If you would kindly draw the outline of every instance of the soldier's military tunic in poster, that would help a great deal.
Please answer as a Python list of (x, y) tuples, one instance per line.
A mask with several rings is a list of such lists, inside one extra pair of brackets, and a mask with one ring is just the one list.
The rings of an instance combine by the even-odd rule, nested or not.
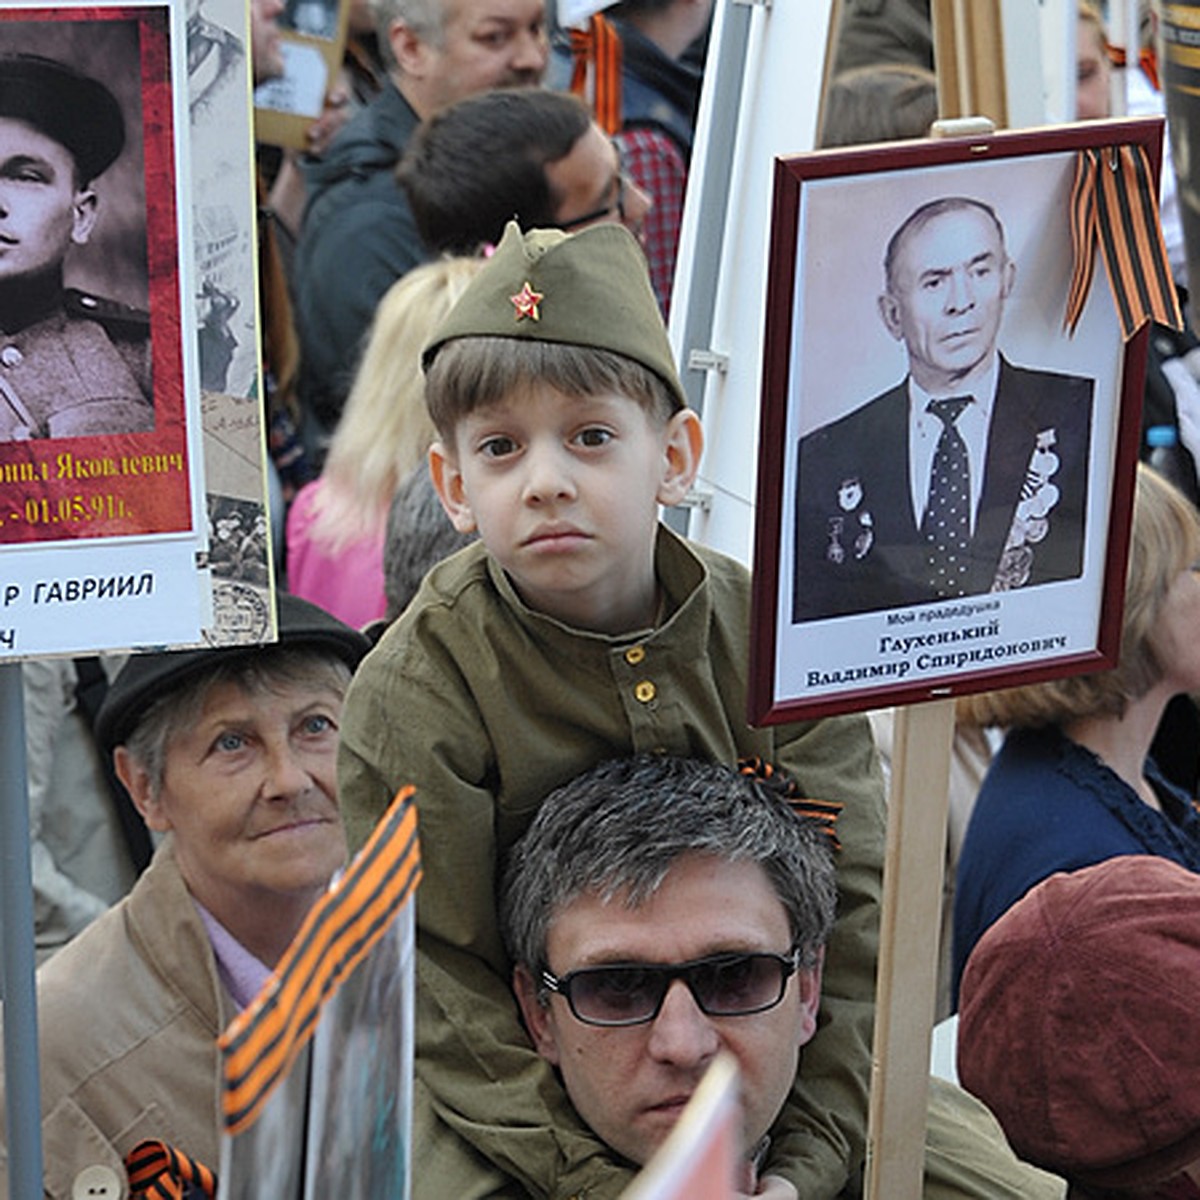
[(41, 438), (51, 438), (147, 431), (154, 428), (149, 318), (144, 311), (72, 289), (63, 289), (57, 303), (36, 320), (16, 330), (0, 328), (0, 442)]

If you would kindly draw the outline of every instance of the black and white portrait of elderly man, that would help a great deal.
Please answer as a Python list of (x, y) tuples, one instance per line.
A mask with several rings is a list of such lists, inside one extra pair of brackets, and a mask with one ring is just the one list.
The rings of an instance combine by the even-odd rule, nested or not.
[(965, 196), (945, 196), (920, 205), (891, 234), (883, 258), (884, 287), (876, 302), (886, 331), (907, 350), (908, 374), (897, 385), (800, 439), (796, 519), (796, 562), (792, 618), (795, 623), (1026, 587), (1078, 577), (1082, 571), (1094, 379), (1015, 366), (998, 348), (1005, 307), (1018, 271), (1007, 251), (1003, 226), (991, 204)]

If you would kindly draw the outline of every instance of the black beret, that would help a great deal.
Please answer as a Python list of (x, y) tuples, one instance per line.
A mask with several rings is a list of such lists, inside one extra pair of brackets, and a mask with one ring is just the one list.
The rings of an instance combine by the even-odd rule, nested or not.
[(24, 121), (63, 146), (73, 155), (83, 181), (95, 179), (115, 161), (125, 145), (125, 126), (121, 108), (113, 95), (105, 85), (62, 62), (26, 53), (0, 53), (0, 116)]
[(320, 608), (289, 593), (277, 593), (278, 643), (221, 647), (209, 647), (133, 655), (113, 680), (96, 719), (96, 737), (107, 754), (130, 737), (148, 707), (164, 694), (220, 665), (248, 657), (273, 646), (310, 647), (342, 659), (353, 671), (371, 646), (367, 638)]

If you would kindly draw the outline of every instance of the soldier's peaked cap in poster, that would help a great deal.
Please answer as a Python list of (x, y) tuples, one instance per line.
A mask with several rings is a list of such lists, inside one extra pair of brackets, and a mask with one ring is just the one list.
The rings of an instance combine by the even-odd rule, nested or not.
[(0, 53), (0, 116), (23, 121), (64, 146), (74, 157), (79, 168), (81, 183), (89, 182), (105, 171), (119, 156), (125, 144), (125, 125), (120, 105), (104, 84), (59, 61), (27, 53)]

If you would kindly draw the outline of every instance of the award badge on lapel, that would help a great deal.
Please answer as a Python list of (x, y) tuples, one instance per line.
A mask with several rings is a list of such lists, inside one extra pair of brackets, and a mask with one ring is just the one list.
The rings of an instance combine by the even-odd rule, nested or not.
[(874, 525), (871, 513), (861, 507), (864, 497), (861, 481), (856, 476), (844, 480), (839, 484), (837, 499), (840, 513), (829, 518), (828, 525), (829, 542), (826, 551), (828, 561), (835, 564), (842, 564), (847, 558), (846, 540), (853, 536), (848, 549), (854, 560), (863, 560), (871, 549), (874, 539)]
[(1057, 441), (1055, 428), (1051, 427), (1037, 433), (1018, 504), (991, 588), (992, 592), (1012, 590), (1023, 586), (1029, 580), (1037, 544), (1044, 540), (1050, 528), (1050, 514), (1060, 499), (1060, 489), (1050, 480), (1060, 467), (1060, 459), (1053, 449)]

